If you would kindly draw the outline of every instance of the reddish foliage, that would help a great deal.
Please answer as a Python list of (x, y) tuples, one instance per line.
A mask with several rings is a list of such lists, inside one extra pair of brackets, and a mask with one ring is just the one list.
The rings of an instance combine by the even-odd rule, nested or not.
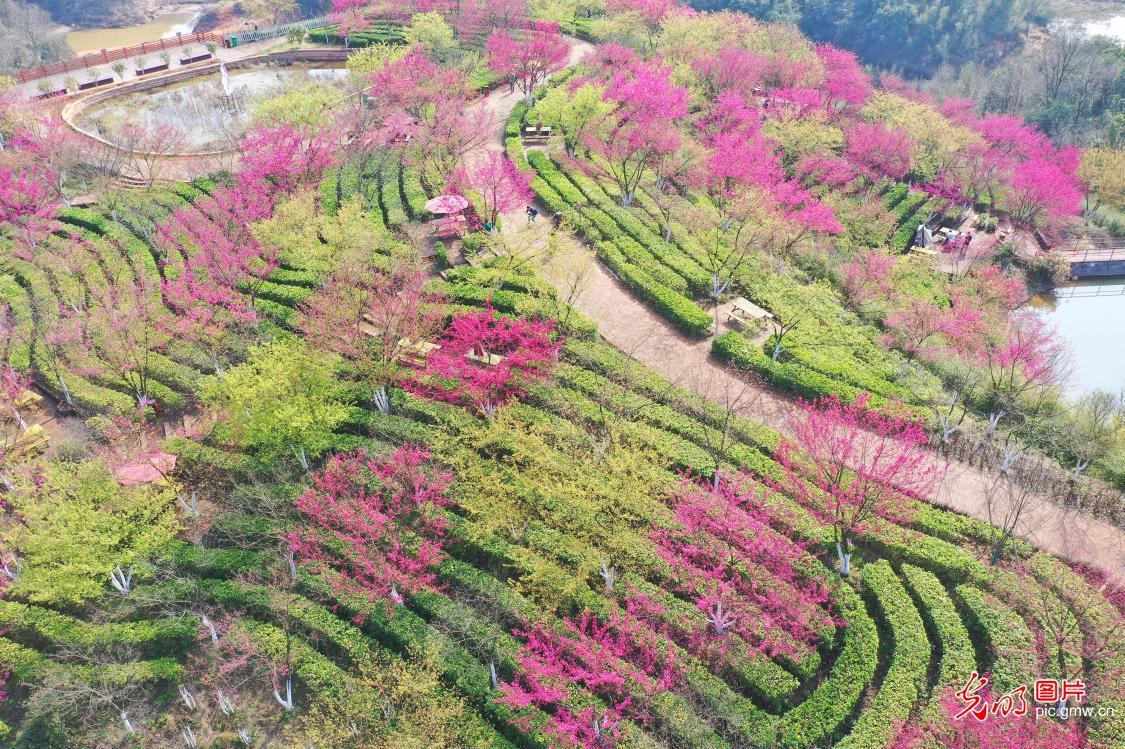
[(856, 123), (849, 128), (846, 133), (847, 148), (846, 153), (848, 160), (873, 180), (883, 176), (898, 180), (903, 178), (911, 169), (914, 149), (917, 143), (899, 128), (889, 129), (878, 123)]
[(494, 225), (501, 214), (508, 213), (532, 202), (534, 195), (530, 185), (530, 175), (517, 168), (505, 154), (497, 151), (489, 151), (487, 155), (467, 170), (462, 169), (455, 173), (451, 180), (450, 189), (461, 194), (471, 189), (480, 195), (485, 205), (486, 218)]
[[(783, 654), (797, 659), (817, 638), (817, 632), (833, 622), (825, 609), (829, 593), (819, 581), (806, 578), (796, 570), (807, 549), (771, 527), (772, 518), (764, 500), (767, 490), (744, 475), (706, 487), (685, 479), (671, 497), (678, 527), (656, 529), (652, 534), (659, 556), (670, 566), (674, 590), (692, 599), (701, 614), (686, 646), (693, 652), (721, 662), (725, 657), (732, 637), (742, 638), (748, 645), (774, 656)], [(635, 599), (633, 605), (641, 607), (644, 601)]]
[(452, 476), (426, 468), (429, 455), (424, 448), (407, 445), (381, 457), (373, 457), (363, 450), (334, 456), (323, 470), (314, 476), (312, 486), (294, 502), (307, 523), (289, 536), (290, 547), (300, 561), (310, 564), (315, 571), (335, 571), (332, 582), (336, 588), (368, 597), (374, 601), (387, 599), (400, 604), (402, 595), (436, 587), (433, 568), (443, 560), (442, 540), (448, 524), (440, 512), (449, 502), (446, 492)]
[(817, 54), (825, 68), (826, 76), (823, 87), (830, 101), (841, 108), (860, 107), (872, 93), (873, 89), (869, 76), (865, 73), (854, 52), (843, 50), (828, 44), (821, 44), (816, 47)]
[(801, 414), (793, 423), (794, 442), (783, 442), (776, 455), (786, 474), (783, 491), (805, 504), (821, 521), (833, 524), (843, 571), (847, 573), (852, 540), (873, 516), (904, 522), (910, 515), (910, 498), (926, 498), (940, 479), (940, 471), (924, 449), (929, 439), (920, 420), (897, 415), (891, 407), (882, 412), (868, 409), (869, 394), (863, 393), (850, 404), (844, 404), (836, 397), (801, 403)]
[(535, 88), (549, 75), (564, 66), (569, 54), (569, 46), (558, 33), (558, 24), (541, 21), (535, 23), (532, 29), (517, 40), (502, 30), (495, 33), (486, 41), (490, 69), (501, 78), (511, 77), (525, 96), (530, 96)]
[(708, 94), (708, 99), (712, 99), (727, 91), (734, 91), (744, 96), (751, 96), (758, 85), (764, 81), (765, 72), (768, 66), (768, 59), (751, 51), (735, 47), (724, 47), (713, 54), (694, 57), (692, 61), (692, 67), (699, 76)]
[(419, 342), (430, 342), (440, 331), (445, 318), (441, 305), (445, 298), (426, 290), (430, 278), (419, 263), (397, 259), (389, 270), (378, 270), (364, 264), (342, 264), (318, 293), (303, 304), (300, 325), (307, 337), (319, 346), (351, 359), (365, 378), (375, 387), (394, 383), (398, 377), (396, 361), (409, 345)]
[(332, 152), (333, 146), (330, 134), (307, 135), (289, 124), (271, 127), (259, 126), (245, 135), (241, 146), (242, 156), (235, 182), (244, 205), (260, 204), (261, 218), (268, 215), (278, 197), (292, 192), (301, 187), (318, 185), (324, 171), (333, 164)]
[[(575, 621), (564, 618), (560, 632), (533, 624), (515, 632), (524, 642), (516, 659), (519, 669), (512, 681), (500, 684), (504, 696), (498, 700), (519, 712), (533, 708), (546, 713), (549, 719), (544, 729), (565, 746), (588, 748), (612, 746), (621, 733), (621, 722), (626, 719), (647, 723), (651, 718), (648, 699), (674, 688), (681, 678), (679, 667), (666, 645), (659, 645), (646, 627), (630, 615), (616, 612), (604, 622), (587, 610)], [(605, 709), (596, 709), (578, 695), (579, 688), (595, 695), (608, 705)], [(526, 713), (519, 718), (528, 730), (534, 725), (532, 716)]]
[(557, 362), (563, 339), (556, 336), (553, 323), (497, 316), (492, 307), (455, 316), (440, 342), (441, 348), (431, 353), (422, 372), (403, 386), (418, 395), (487, 411), (526, 394), (526, 390), (533, 382), (547, 378)]

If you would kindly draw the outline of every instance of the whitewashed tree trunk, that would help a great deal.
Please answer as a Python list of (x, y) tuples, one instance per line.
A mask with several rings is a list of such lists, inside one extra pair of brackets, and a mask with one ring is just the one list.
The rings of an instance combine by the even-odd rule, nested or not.
[(292, 676), (287, 676), (285, 680), (285, 698), (282, 697), (276, 684), (276, 679), (274, 683), (273, 694), (275, 699), (287, 712), (293, 710), (295, 706), (292, 695)]
[(309, 462), (305, 451), (303, 447), (299, 447), (291, 443), (290, 445), (291, 449), (298, 461), (300, 465), (305, 472), (309, 471)]
[(123, 596), (127, 596), (131, 591), (134, 567), (130, 566), (127, 572), (118, 565), (110, 574), (110, 580), (113, 587)]
[(1000, 421), (1006, 414), (1006, 412), (1002, 410), (990, 413), (988, 416), (988, 427), (987, 434), (990, 438), (995, 435)]
[(218, 644), (219, 639), (216, 627), (206, 614), (201, 613), (200, 616), (202, 625), (209, 631), (211, 638), (213, 644)]
[(372, 401), (378, 411), (384, 414), (390, 414), (391, 408), (390, 400), (385, 386), (380, 386), (373, 391)]
[(846, 540), (843, 544), (838, 541), (835, 543), (839, 564), (839, 571), (842, 576), (849, 576), (851, 569), (851, 565), (852, 553), (849, 551), (845, 552), (845, 547), (848, 545)]
[(1077, 481), (1081, 476), (1090, 463), (1090, 459), (1078, 459), (1072, 473), (1072, 481)]
[(611, 594), (615, 583), (616, 575), (616, 571), (614, 566), (609, 566), (606, 559), (600, 560), (600, 574), (604, 582), (606, 596)]

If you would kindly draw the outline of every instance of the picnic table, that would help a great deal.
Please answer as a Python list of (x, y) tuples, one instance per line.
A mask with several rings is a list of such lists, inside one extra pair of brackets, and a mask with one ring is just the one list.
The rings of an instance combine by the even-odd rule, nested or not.
[(402, 338), (399, 342), (400, 348), (400, 352), (398, 356), (399, 361), (406, 365), (417, 366), (424, 366), (427, 355), (433, 351), (440, 349), (440, 345), (425, 341), (415, 341), (409, 338)]
[(752, 326), (757, 327), (774, 318), (772, 314), (742, 297), (738, 297), (733, 300), (731, 311), (729, 310), (727, 318), (728, 323), (736, 323), (739, 327)]
[(468, 228), (468, 223), (466, 218), (460, 215), (452, 216), (433, 222), (434, 230), (434, 236), (441, 239), (452, 238), (458, 238), (464, 235)]
[(20, 392), (14, 401), (15, 407), (22, 410), (35, 410), (39, 408), (43, 401), (43, 396), (30, 390), (25, 389)]
[(49, 436), (42, 425), (34, 424), (18, 434), (11, 435), (0, 440), (0, 449), (11, 449), (15, 456), (34, 453), (45, 449), (49, 442)]
[(506, 358), (502, 355), (494, 354), (482, 349), (479, 351), (472, 350), (464, 354), (466, 358), (474, 362), (488, 366), (495, 366), (501, 363)]
[(524, 141), (529, 143), (534, 142), (546, 142), (552, 133), (552, 127), (546, 126), (541, 126), (525, 125), (521, 132)]

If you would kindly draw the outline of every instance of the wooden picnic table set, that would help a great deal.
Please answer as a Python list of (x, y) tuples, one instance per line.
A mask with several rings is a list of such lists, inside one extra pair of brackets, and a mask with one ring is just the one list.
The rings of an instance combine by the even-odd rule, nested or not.
[[(399, 348), (398, 359), (400, 363), (409, 366), (420, 367), (424, 365), (428, 355), (434, 351), (441, 349), (441, 345), (427, 341), (417, 341), (407, 337), (403, 337), (398, 342)], [(488, 366), (496, 366), (504, 360), (505, 356), (491, 353), (482, 348), (465, 354), (465, 358), (477, 364)], [(381, 338), (382, 330), (370, 314), (364, 312), (361, 329), (364, 334), (373, 338)]]
[(733, 300), (731, 309), (727, 312), (727, 323), (734, 323), (741, 328), (748, 327), (760, 327), (774, 318), (772, 314), (742, 297), (738, 297)]
[[(49, 443), (49, 435), (41, 424), (32, 424), (0, 439), (0, 449), (7, 450), (12, 450), (15, 455), (35, 453), (45, 449)], [(12, 404), (21, 411), (35, 411), (39, 409), (44, 400), (43, 396), (29, 389), (25, 389), (19, 393)]]

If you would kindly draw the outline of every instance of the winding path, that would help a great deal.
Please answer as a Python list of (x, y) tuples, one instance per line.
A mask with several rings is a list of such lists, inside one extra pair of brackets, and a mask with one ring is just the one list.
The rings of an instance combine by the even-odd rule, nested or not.
[[(742, 414), (787, 434), (795, 402), (773, 390), (750, 383), (710, 357), (711, 340), (697, 341), (682, 336), (658, 315), (634, 297), (607, 269), (593, 259), (593, 251), (583, 245), (591, 263), (589, 282), (573, 302), (576, 309), (597, 323), (601, 334), (608, 342), (673, 382), (722, 403), (731, 393), (744, 392)], [(1125, 582), (1125, 531), (1078, 510), (1062, 507), (1041, 496), (1024, 513), (1019, 535), (1041, 548), (1066, 559), (1095, 565), (1111, 573), (1116, 582)], [(989, 518), (987, 505), (988, 487), (995, 477), (958, 461), (944, 460), (945, 476), (935, 495), (934, 503), (985, 521)], [(481, 153), (502, 148), (505, 123), (513, 108), (522, 97), (499, 88), (476, 105), (485, 109), (491, 140), (480, 148)], [(590, 44), (570, 37), (571, 53), (567, 65), (574, 65), (593, 48)], [(521, 211), (505, 216), (506, 232), (526, 224)], [(550, 222), (543, 221), (537, 231), (537, 241), (545, 241)], [(1007, 505), (995, 500), (993, 510), (1002, 516)], [(546, 274), (548, 279), (563, 291), (564, 281)]]

